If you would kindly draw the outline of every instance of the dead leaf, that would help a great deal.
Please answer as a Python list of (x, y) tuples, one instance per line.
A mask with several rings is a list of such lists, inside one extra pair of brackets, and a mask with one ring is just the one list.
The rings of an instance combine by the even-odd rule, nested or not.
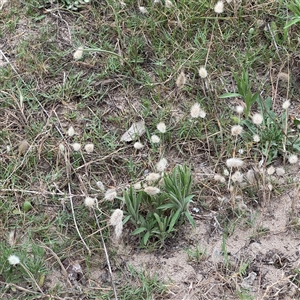
[(132, 124), (132, 126), (122, 135), (121, 140), (122, 141), (128, 142), (132, 141), (138, 137), (142, 136), (145, 132), (145, 123), (143, 120)]

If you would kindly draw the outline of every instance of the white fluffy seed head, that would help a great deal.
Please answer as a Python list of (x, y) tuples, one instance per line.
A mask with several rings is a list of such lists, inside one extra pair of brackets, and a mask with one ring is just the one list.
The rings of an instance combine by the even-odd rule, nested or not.
[(285, 172), (284, 168), (280, 167), (279, 167), (277, 168), (276, 169), (276, 173), (278, 176), (282, 176), (286, 173)]
[(87, 153), (92, 153), (94, 150), (94, 144), (90, 143), (88, 144), (86, 144), (84, 148)]
[(146, 178), (146, 182), (147, 180), (148, 184), (151, 184), (157, 182), (160, 178), (161, 177), (160, 174), (156, 173), (149, 173)]
[(224, 5), (223, 1), (218, 1), (215, 6), (214, 9), (215, 12), (219, 14), (223, 13), (224, 9)]
[(237, 168), (243, 166), (243, 161), (241, 159), (235, 158), (229, 158), (231, 159), (227, 159), (226, 164), (229, 168), (235, 167)]
[(8, 261), (10, 265), (16, 265), (20, 263), (20, 258), (16, 255), (11, 255), (8, 257)]
[(123, 223), (121, 222), (122, 223), (118, 223), (115, 227), (115, 235), (117, 240), (121, 237), (123, 228)]
[(239, 125), (236, 125), (232, 126), (231, 130), (231, 134), (234, 136), (240, 135), (242, 133), (243, 129), (243, 127)]
[(249, 169), (246, 174), (246, 177), (247, 179), (250, 184), (254, 184), (255, 182), (255, 174), (253, 170), (251, 169)]
[(81, 47), (78, 47), (76, 51), (74, 52), (73, 56), (75, 60), (78, 60), (82, 58), (83, 54), (83, 46), (79, 46)]
[(235, 106), (237, 107), (235, 108), (237, 113), (240, 114), (242, 114), (244, 111), (244, 107), (240, 105), (237, 105), (239, 106)]
[(141, 190), (143, 187), (141, 182), (138, 182), (134, 184), (133, 187), (135, 190)]
[(158, 172), (163, 172), (167, 166), (168, 163), (166, 158), (162, 158), (156, 165), (156, 168)]
[(252, 122), (257, 125), (260, 125), (263, 121), (263, 116), (261, 114), (257, 113), (255, 113), (252, 117)]
[(275, 168), (273, 166), (269, 166), (271, 167), (268, 167), (267, 172), (268, 175), (273, 175), (275, 172)]
[(144, 6), (140, 6), (139, 9), (142, 14), (147, 14), (148, 12), (148, 11)]
[(84, 201), (85, 206), (89, 207), (91, 208), (92, 206), (93, 208), (96, 202), (96, 199), (91, 197), (86, 197)]
[(291, 104), (289, 100), (287, 100), (282, 104), (282, 108), (285, 110), (287, 110), (290, 106)]
[(197, 118), (199, 117), (201, 112), (201, 108), (199, 103), (196, 103), (191, 107), (190, 114), (192, 118)]
[(290, 155), (288, 159), (288, 160), (290, 164), (294, 164), (298, 162), (298, 156), (294, 154), (292, 155)]
[(199, 113), (199, 117), (201, 118), (205, 118), (206, 116), (206, 112), (201, 109)]
[(156, 187), (151, 186), (147, 186), (149, 187), (144, 188), (144, 192), (145, 192), (149, 195), (155, 195), (159, 193), (160, 191), (160, 189)]
[(105, 193), (105, 197), (104, 195), (105, 200), (112, 201), (117, 197), (117, 194), (116, 189), (112, 188), (113, 189), (108, 189)]
[(161, 133), (165, 133), (166, 131), (166, 126), (164, 122), (161, 122), (157, 124), (157, 128)]
[(254, 134), (253, 137), (253, 141), (257, 143), (260, 141), (260, 138), (258, 134)]
[(138, 150), (142, 149), (144, 146), (143, 144), (139, 142), (135, 142), (134, 144), (134, 148)]
[(243, 180), (243, 174), (241, 172), (237, 171), (232, 175), (232, 176), (231, 178), (233, 182), (237, 182), (241, 183)]
[(102, 181), (97, 181), (96, 184), (99, 189), (103, 192), (105, 191), (105, 187)]
[(123, 215), (123, 211), (120, 209), (116, 209), (112, 214), (109, 221), (110, 225), (115, 226), (116, 226), (120, 223), (122, 223)]
[(173, 6), (173, 5), (172, 1), (168, 0), (165, 0), (165, 7), (168, 8), (172, 8)]
[(151, 138), (151, 142), (155, 144), (159, 143), (160, 142), (160, 138), (156, 135), (152, 135)]
[(61, 142), (59, 145), (59, 150), (62, 154), (63, 153), (65, 152), (65, 148), (63, 144)]
[(199, 72), (199, 76), (204, 79), (205, 78), (207, 77), (208, 73), (205, 67), (200, 67)]
[(217, 181), (222, 182), (220, 183), (225, 183), (226, 181), (224, 177), (223, 176), (219, 174), (215, 174), (214, 176), (214, 180)]
[(229, 176), (230, 173), (229, 172), (226, 168), (223, 170), (223, 175), (225, 176)]
[(81, 148), (81, 144), (80, 143), (76, 143), (76, 142), (72, 144), (72, 147), (74, 151), (79, 151)]
[(70, 137), (74, 136), (75, 132), (74, 128), (72, 127), (74, 126), (70, 126), (67, 132), (68, 136)]
[(186, 81), (186, 77), (184, 72), (182, 70), (178, 77), (176, 81), (176, 85), (179, 89), (183, 87), (185, 85)]

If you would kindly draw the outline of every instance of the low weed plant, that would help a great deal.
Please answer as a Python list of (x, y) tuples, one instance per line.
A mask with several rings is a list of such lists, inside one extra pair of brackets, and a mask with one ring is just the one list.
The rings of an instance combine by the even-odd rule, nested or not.
[(161, 180), (162, 190), (158, 188), (153, 187), (153, 192), (147, 187), (143, 190), (136, 190), (131, 186), (128, 191), (124, 191), (124, 199), (126, 206), (124, 223), (130, 222), (135, 228), (132, 234), (140, 236), (142, 246), (146, 246), (150, 241), (159, 242), (162, 246), (166, 239), (172, 235), (177, 229), (180, 224), (187, 220), (195, 227), (195, 223), (188, 210), (189, 205), (194, 195), (191, 194), (192, 180), (191, 170), (186, 166), (176, 166), (170, 174), (165, 174)]

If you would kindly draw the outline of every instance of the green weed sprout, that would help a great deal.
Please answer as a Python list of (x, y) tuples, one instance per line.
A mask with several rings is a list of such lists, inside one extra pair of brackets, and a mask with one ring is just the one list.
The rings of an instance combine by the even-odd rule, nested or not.
[(286, 30), (291, 27), (291, 26), (295, 24), (300, 23), (300, 0), (295, 0), (293, 1), (287, 5), (288, 9), (292, 11), (294, 13), (294, 17), (293, 15), (292, 20), (287, 23), (284, 28)]
[(195, 223), (187, 208), (195, 195), (191, 195), (192, 179), (191, 170), (185, 166), (176, 166), (171, 174), (165, 174), (163, 178), (164, 186), (162, 191), (156, 187), (148, 187), (143, 190), (137, 191), (131, 186), (128, 191), (124, 191), (124, 199), (126, 206), (124, 224), (129, 221), (135, 228), (131, 235), (140, 235), (141, 239), (141, 245), (146, 246), (150, 241), (157, 241), (161, 244), (175, 231), (177, 226), (183, 223), (186, 219), (195, 227)]
[(238, 88), (238, 93), (226, 93), (218, 97), (222, 99), (234, 97), (241, 97), (244, 101), (246, 105), (246, 107), (244, 113), (246, 118), (248, 118), (250, 114), (250, 110), (252, 106), (259, 98), (259, 93), (257, 92), (253, 94), (252, 95), (251, 89), (251, 85), (249, 81), (248, 71), (243, 71), (240, 77), (238, 74), (233, 74)]

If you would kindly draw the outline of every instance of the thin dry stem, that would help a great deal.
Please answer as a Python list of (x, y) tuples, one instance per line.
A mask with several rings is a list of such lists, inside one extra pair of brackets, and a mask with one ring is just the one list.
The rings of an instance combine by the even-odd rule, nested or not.
[(97, 216), (95, 210), (93, 209), (94, 214), (97, 225), (99, 229), (100, 235), (104, 250), (107, 263), (111, 279), (111, 281), (112, 287), (114, 292), (115, 300), (118, 300), (118, 298), (115, 285), (113, 280), (113, 276), (110, 262), (109, 257), (106, 246), (102, 233), (102, 232)]

